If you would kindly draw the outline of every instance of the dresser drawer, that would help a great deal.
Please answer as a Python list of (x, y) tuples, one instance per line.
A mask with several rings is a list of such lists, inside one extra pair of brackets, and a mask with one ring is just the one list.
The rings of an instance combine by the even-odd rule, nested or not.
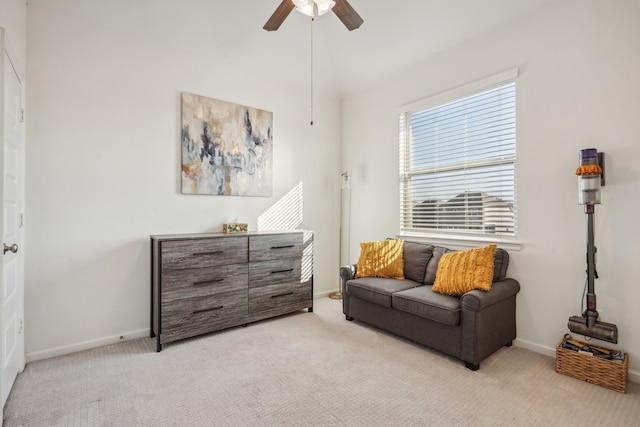
[(246, 314), (234, 315), (225, 316), (206, 316), (204, 315), (182, 318), (173, 323), (168, 327), (164, 329), (159, 339), (162, 344), (171, 342), (199, 335), (213, 332), (240, 325), (246, 323)]
[(244, 263), (248, 262), (248, 240), (247, 236), (237, 236), (225, 238), (212, 238), (166, 241), (162, 242), (161, 255), (161, 268), (163, 272), (170, 270), (180, 270), (194, 268), (203, 268), (229, 264)]
[(302, 283), (298, 282), (294, 282), (275, 284), (249, 289), (249, 313), (254, 313), (278, 308), (284, 306), (300, 304), (305, 304), (312, 305), (312, 291), (311, 282), (306, 282)]
[(186, 298), (201, 296), (205, 296), (217, 293), (227, 292), (244, 289), (246, 291), (248, 283), (248, 264), (244, 263), (212, 267), (213, 268), (203, 268), (180, 270), (170, 270), (162, 274), (162, 301), (165, 302)]
[(267, 261), (253, 262), (249, 264), (249, 287), (259, 287), (269, 284), (273, 284), (285, 282), (300, 282), (302, 277), (302, 257), (296, 258), (289, 258)]
[(286, 234), (264, 235), (251, 236), (249, 244), (249, 255), (250, 261), (261, 261), (302, 256), (304, 247), (303, 237), (303, 233), (288, 233)]
[(209, 323), (213, 320), (220, 319), (234, 318), (247, 315), (248, 296), (246, 288), (243, 290), (239, 290), (228, 292), (222, 292), (202, 297), (186, 298), (173, 301), (163, 301), (161, 305), (162, 309), (162, 331), (167, 332), (182, 328), (192, 329), (197, 328), (198, 323)]

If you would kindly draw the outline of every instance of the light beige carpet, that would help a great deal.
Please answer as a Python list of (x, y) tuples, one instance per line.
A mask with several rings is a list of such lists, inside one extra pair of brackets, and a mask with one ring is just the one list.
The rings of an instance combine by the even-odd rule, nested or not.
[(341, 312), (341, 301), (322, 298), (315, 301), (314, 313), (302, 312), (169, 345), (160, 353), (155, 353), (153, 339), (136, 340), (28, 364), (24, 372), (19, 375), (4, 410), (4, 426), (384, 426), (640, 426), (640, 385), (630, 383), (625, 395), (558, 374), (554, 370), (554, 359), (515, 347), (502, 349), (481, 364), (480, 370), (472, 373), (461, 362), (354, 322), (347, 322)]

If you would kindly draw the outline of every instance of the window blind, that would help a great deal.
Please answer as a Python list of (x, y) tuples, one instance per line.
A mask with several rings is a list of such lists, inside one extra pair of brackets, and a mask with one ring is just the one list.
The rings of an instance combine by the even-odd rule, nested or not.
[(509, 82), (426, 109), (403, 113), (400, 117), (400, 216), (401, 230), (422, 231), (462, 234), (494, 234), (508, 236), (516, 236), (516, 199), (515, 176), (516, 152), (516, 103), (515, 82)]

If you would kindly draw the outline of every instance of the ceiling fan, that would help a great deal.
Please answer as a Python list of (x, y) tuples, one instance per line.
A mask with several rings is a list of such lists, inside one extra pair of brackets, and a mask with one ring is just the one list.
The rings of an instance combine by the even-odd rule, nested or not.
[(283, 0), (276, 10), (266, 23), (263, 28), (268, 31), (274, 31), (278, 29), (294, 8), (303, 13), (313, 17), (316, 9), (319, 16), (332, 10), (343, 23), (350, 32), (359, 28), (364, 21), (360, 16), (346, 0)]

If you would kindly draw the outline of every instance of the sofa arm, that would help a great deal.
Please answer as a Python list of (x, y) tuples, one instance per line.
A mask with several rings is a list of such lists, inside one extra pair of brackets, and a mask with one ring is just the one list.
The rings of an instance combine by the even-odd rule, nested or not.
[(347, 320), (353, 320), (349, 313), (350, 313), (350, 301), (349, 296), (346, 291), (346, 283), (351, 279), (355, 278), (356, 271), (356, 267), (355, 263), (350, 265), (345, 265), (340, 268), (341, 284), (342, 301), (343, 309), (343, 314), (345, 314)]
[(343, 285), (347, 281), (352, 279), (355, 278), (356, 270), (356, 266), (355, 264), (351, 264), (349, 265), (345, 265), (340, 268), (340, 275), (342, 279)]
[(516, 280), (508, 278), (501, 281), (493, 282), (490, 291), (473, 290), (466, 293), (461, 297), (461, 304), (463, 309), (474, 311), (479, 311), (485, 308), (498, 303), (513, 296), (519, 292), (520, 286)]

